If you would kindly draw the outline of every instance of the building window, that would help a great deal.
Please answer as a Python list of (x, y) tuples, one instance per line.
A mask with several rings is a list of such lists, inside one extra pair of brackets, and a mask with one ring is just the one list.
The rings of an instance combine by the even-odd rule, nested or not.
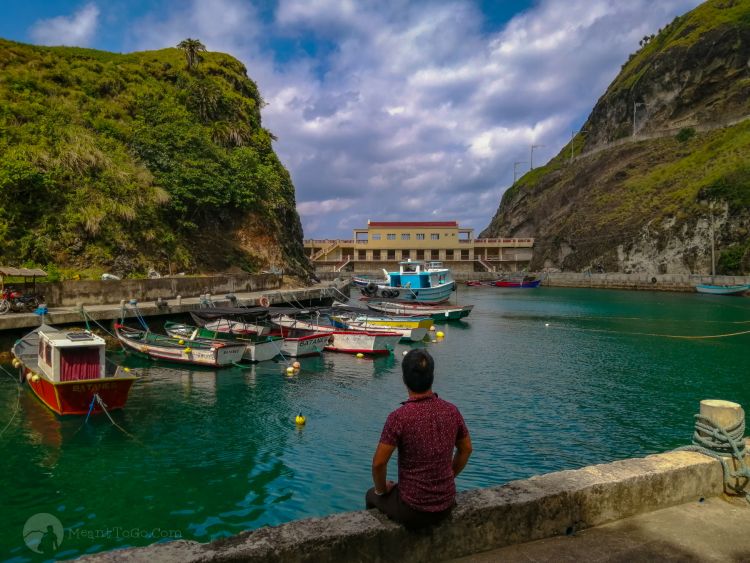
[(454, 257), (454, 251), (451, 249), (447, 250), (446, 251), (446, 259), (448, 260), (452, 260)]
[(402, 259), (404, 259), (405, 260), (410, 258), (410, 251), (408, 250), (403, 250), (402, 253)]
[(416, 240), (425, 240), (425, 234), (423, 233), (417, 233), (416, 236)]
[(419, 260), (424, 260), (425, 256), (425, 254), (424, 250), (417, 250), (416, 253), (416, 258)]
[(366, 260), (366, 250), (358, 250), (358, 260), (362, 261)]
[(410, 234), (408, 233), (402, 233), (401, 236), (401, 240), (410, 240)]
[(469, 250), (467, 249), (462, 249), (461, 252), (461, 260), (469, 260)]
[(395, 260), (395, 250), (388, 250), (387, 253), (387, 259), (390, 260)]
[(381, 260), (381, 251), (379, 250), (373, 250), (373, 260)]
[(432, 240), (439, 240), (440, 236), (439, 233), (433, 233), (430, 235), (431, 239)]
[(372, 240), (381, 240), (381, 234), (372, 234)]
[(395, 240), (396, 238), (396, 237), (395, 233), (390, 233), (388, 234), (387, 235), (387, 240)]
[(439, 260), (440, 258), (439, 254), (439, 250), (431, 250), (431, 260)]

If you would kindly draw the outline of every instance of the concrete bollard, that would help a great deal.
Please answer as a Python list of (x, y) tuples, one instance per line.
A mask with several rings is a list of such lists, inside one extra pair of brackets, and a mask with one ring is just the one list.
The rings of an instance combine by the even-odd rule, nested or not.
[(182, 303), (182, 299), (181, 295), (177, 295), (176, 298), (176, 303), (179, 307)]
[(709, 419), (715, 424), (725, 429), (734, 427), (745, 417), (745, 413), (740, 404), (724, 400), (710, 399), (700, 401), (700, 414)]

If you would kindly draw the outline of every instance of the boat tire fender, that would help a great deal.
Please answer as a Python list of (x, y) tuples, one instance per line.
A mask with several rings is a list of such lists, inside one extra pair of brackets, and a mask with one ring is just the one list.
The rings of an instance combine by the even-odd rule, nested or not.
[(399, 290), (395, 290), (395, 289), (390, 291), (390, 296), (391, 298), (395, 298), (399, 296), (400, 294)]
[(658, 283), (657, 282), (657, 278), (656, 277), (652, 277), (651, 279), (651, 283), (654, 284)]
[(375, 283), (371, 282), (370, 281), (365, 288), (369, 295), (375, 295), (377, 292), (378, 287)]

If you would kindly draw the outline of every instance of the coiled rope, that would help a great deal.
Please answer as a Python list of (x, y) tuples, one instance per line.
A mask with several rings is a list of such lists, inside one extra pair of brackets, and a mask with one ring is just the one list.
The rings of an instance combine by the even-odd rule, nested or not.
[[(695, 430), (693, 436), (693, 445), (677, 448), (677, 451), (691, 451), (704, 454), (720, 461), (723, 469), (725, 487), (742, 496), (750, 503), (750, 490), (747, 490), (747, 486), (750, 482), (750, 466), (745, 462), (746, 444), (744, 437), (745, 431), (745, 422), (744, 417), (733, 427), (723, 428), (701, 414), (696, 414)], [(736, 463), (736, 470), (728, 463), (728, 458), (732, 458)]]

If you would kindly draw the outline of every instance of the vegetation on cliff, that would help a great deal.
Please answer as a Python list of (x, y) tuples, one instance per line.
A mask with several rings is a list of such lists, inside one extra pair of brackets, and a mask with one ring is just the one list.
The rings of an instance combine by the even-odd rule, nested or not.
[[(678, 18), (651, 38), (627, 63), (594, 108), (581, 133), (573, 141), (579, 157), (571, 164), (569, 144), (549, 163), (526, 174), (504, 194), (498, 213), (482, 236), (534, 235), (537, 240), (532, 268), (555, 267), (578, 270), (601, 264), (609, 271), (705, 272), (710, 269), (711, 224), (715, 225), (719, 272), (737, 274), (750, 271), (750, 168), (747, 164), (750, 148), (750, 76), (750, 3), (731, 0), (713, 0)], [(636, 123), (636, 137), (632, 139), (634, 103), (644, 104), (641, 120)]]
[[(235, 266), (249, 271), (273, 265), (306, 269), (292, 181), (272, 149), (273, 135), (262, 126), (260, 110), (264, 102), (242, 63), (225, 54), (195, 52), (195, 64), (186, 65), (184, 52), (178, 49), (122, 54), (67, 47), (38, 47), (0, 40), (0, 195), (0, 262), (54, 264), (82, 270), (104, 268), (123, 274), (144, 272), (150, 266), (163, 270), (218, 270)], [(250, 233), (264, 237), (259, 242)]]

